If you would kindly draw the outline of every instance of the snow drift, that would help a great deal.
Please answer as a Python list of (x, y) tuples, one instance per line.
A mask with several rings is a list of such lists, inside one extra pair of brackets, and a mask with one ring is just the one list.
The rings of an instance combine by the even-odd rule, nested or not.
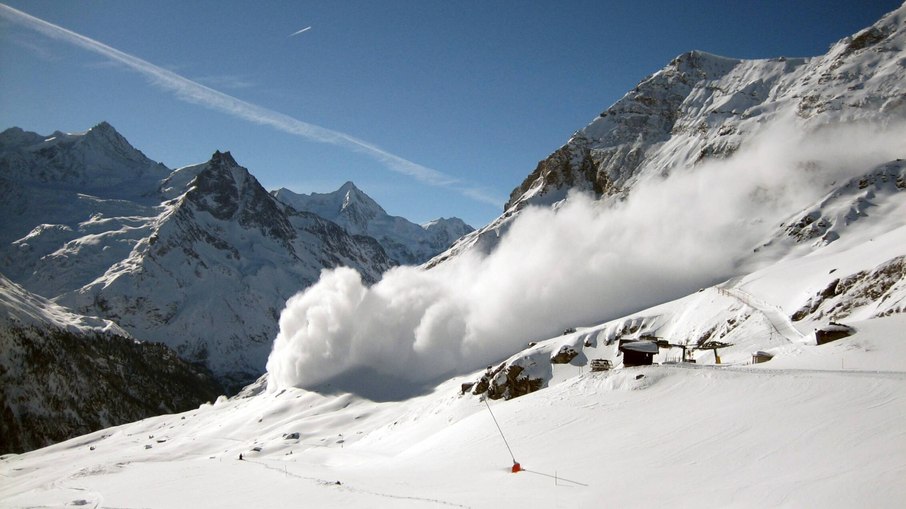
[(408, 267), (393, 268), (376, 284), (368, 288), (353, 269), (324, 270), (318, 283), (290, 299), (280, 317), (280, 330), (267, 364), (270, 390), (293, 386), (312, 388), (354, 371), (361, 387), (374, 382), (369, 374), (401, 378), (413, 383), (433, 381), (495, 362), (531, 340), (551, 336), (568, 327), (602, 321), (681, 295), (739, 273), (751, 259), (752, 249), (788, 216), (828, 192), (839, 181), (864, 174), (876, 165), (906, 155), (906, 129), (903, 125), (827, 127), (805, 133), (792, 121), (779, 121), (729, 159), (703, 164), (690, 171), (640, 182), (625, 199), (594, 200), (576, 192), (553, 208), (525, 208), (491, 254), (466, 253), (430, 270)]

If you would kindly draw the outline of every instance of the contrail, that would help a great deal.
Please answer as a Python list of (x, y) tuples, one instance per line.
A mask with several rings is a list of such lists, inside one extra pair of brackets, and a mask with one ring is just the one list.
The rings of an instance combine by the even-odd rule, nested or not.
[(152, 84), (175, 94), (180, 100), (199, 105), (261, 125), (269, 126), (278, 130), (314, 141), (336, 145), (371, 157), (392, 171), (409, 176), (431, 186), (448, 188), (473, 200), (499, 206), (504, 202), (477, 191), (467, 183), (434, 169), (426, 167), (386, 151), (375, 145), (347, 134), (302, 121), (281, 113), (247, 102), (203, 85), (137, 57), (123, 52), (87, 37), (0, 3), (0, 16), (38, 32), (48, 37), (69, 43), (121, 64), (149, 78)]
[(291, 37), (298, 35), (311, 29), (313, 27), (309, 26), (308, 26), (293, 33), (288, 36)]

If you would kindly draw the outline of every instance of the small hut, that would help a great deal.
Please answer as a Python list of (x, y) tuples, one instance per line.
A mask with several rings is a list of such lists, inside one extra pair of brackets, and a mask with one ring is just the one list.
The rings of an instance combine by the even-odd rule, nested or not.
[(653, 364), (653, 358), (659, 351), (658, 345), (655, 341), (645, 340), (621, 340), (618, 349), (623, 355), (623, 365), (627, 367)]
[(758, 351), (752, 354), (752, 364), (764, 363), (769, 361), (773, 358), (773, 354), (766, 352), (762, 351)]
[(815, 336), (817, 345), (821, 345), (841, 339), (852, 335), (855, 331), (853, 328), (846, 325), (834, 322), (830, 322), (830, 324), (824, 327), (815, 330)]

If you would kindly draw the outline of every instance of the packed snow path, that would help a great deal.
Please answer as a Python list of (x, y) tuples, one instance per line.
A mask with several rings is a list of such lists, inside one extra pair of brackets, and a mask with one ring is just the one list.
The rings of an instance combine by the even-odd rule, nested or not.
[(735, 298), (744, 304), (760, 312), (770, 324), (774, 332), (781, 337), (786, 338), (789, 342), (796, 343), (801, 342), (807, 337), (799, 331), (795, 327), (782, 309), (776, 306), (764, 301), (741, 289), (736, 287), (718, 287), (718, 291), (724, 294)]

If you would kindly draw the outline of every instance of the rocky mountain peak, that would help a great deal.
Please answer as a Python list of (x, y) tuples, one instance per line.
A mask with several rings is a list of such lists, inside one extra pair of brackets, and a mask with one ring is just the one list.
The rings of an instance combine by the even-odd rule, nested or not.
[(505, 210), (517, 210), (527, 204), (549, 205), (563, 199), (571, 188), (601, 195), (616, 195), (627, 192), (635, 182), (654, 174), (664, 175), (676, 168), (690, 168), (705, 160), (726, 158), (772, 120), (781, 117), (797, 117), (817, 126), (839, 119), (855, 120), (887, 115), (897, 109), (906, 109), (900, 85), (904, 76), (901, 58), (906, 30), (906, 9), (906, 4), (874, 25), (836, 43), (826, 55), (809, 58), (733, 59), (695, 50), (678, 55), (667, 66), (647, 77), (549, 156), (512, 193)]
[(503, 232), (526, 205), (551, 206), (566, 198), (571, 190), (617, 199), (631, 193), (636, 183), (691, 169), (708, 161), (727, 158), (778, 122), (792, 122), (807, 132), (845, 123), (888, 124), (906, 119), (906, 105), (901, 87), (906, 75), (902, 57), (906, 42), (906, 3), (871, 26), (835, 43), (825, 55), (803, 58), (732, 59), (696, 50), (679, 55), (663, 68), (649, 76), (569, 138), (567, 142), (538, 163), (534, 170), (513, 190), (501, 216), (477, 232), (462, 239), (432, 265), (472, 247), (485, 251), (492, 250)]
[(238, 220), (239, 224), (247, 228), (256, 228), (266, 235), (286, 241), (294, 236), (293, 229), (279, 208), (276, 201), (245, 168), (238, 164), (229, 152), (216, 151), (208, 162), (203, 165), (195, 178), (191, 182), (191, 189), (186, 193), (187, 201), (197, 210), (208, 212), (217, 220)]
[(90, 133), (94, 135), (102, 136), (119, 136), (119, 134), (115, 128), (107, 121), (101, 121), (86, 132), (86, 135)]
[(239, 164), (235, 160), (229, 151), (223, 152), (216, 150), (212, 156), (208, 164), (212, 167), (221, 168), (230, 168), (239, 167)]
[[(94, 151), (114, 155), (121, 156), (133, 161), (144, 163), (151, 162), (142, 152), (132, 146), (112, 125), (104, 120), (78, 137), (76, 143), (86, 146), (83, 150), (87, 153)], [(53, 137), (61, 137), (62, 133), (56, 132)]]

